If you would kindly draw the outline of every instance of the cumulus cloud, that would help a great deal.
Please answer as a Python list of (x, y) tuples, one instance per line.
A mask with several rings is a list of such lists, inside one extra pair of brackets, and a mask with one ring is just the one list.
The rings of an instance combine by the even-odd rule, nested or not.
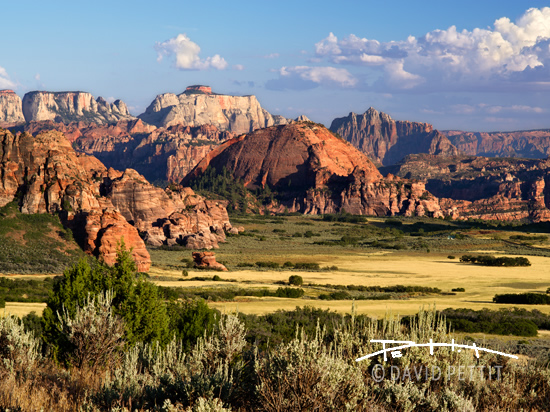
[(226, 68), (228, 64), (223, 57), (217, 54), (213, 56), (202, 59), (199, 57), (200, 51), (200, 46), (192, 41), (186, 34), (178, 34), (177, 36), (164, 42), (158, 42), (154, 45), (157, 52), (157, 61), (162, 61), (163, 57), (174, 58), (176, 68), (183, 70), (200, 70), (213, 69), (222, 70)]
[(332, 33), (315, 45), (316, 56), (336, 64), (363, 66), (380, 74), (378, 82), (373, 86), (402, 90), (418, 90), (422, 91), (476, 89), (482, 85), (486, 88), (502, 88), (518, 82), (532, 82), (535, 78), (539, 85), (545, 83), (550, 86), (550, 7), (545, 7), (540, 9), (532, 8), (528, 10), (515, 22), (506, 17), (496, 20), (492, 29), (457, 30), (454, 25), (445, 30), (434, 30), (418, 38), (410, 36), (405, 40), (382, 42), (372, 39), (361, 38), (353, 34), (340, 39)]
[(15, 88), (15, 84), (10, 78), (7, 72), (4, 68), (0, 66), (0, 89), (13, 88)]
[(274, 90), (282, 90), (286, 89), (305, 90), (317, 87), (323, 85), (341, 87), (354, 87), (357, 83), (357, 79), (346, 69), (327, 66), (323, 67), (299, 66), (292, 67), (282, 67), (278, 71), (280, 78), (266, 82), (266, 88)]

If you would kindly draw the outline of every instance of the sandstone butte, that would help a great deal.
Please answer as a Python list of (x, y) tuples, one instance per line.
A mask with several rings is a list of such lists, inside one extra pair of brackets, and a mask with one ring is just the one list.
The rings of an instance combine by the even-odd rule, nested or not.
[(446, 212), (440, 209), (439, 200), (426, 191), (423, 183), (391, 176), (384, 178), (370, 160), (349, 143), (338, 137), (321, 125), (308, 122), (295, 122), (287, 125), (271, 127), (231, 139), (209, 153), (182, 182), (184, 186), (213, 166), (218, 171), (225, 168), (249, 188), (270, 187), (280, 194), (280, 204), (272, 206), (272, 210), (286, 210), (312, 214), (334, 213), (344, 211), (355, 214), (383, 216), (401, 214), (410, 216), (415, 215), (444, 216)]
[(76, 240), (86, 252), (102, 258), (109, 264), (114, 263), (117, 243), (122, 239), (130, 248), (140, 271), (148, 271), (151, 261), (137, 227), (152, 244), (182, 244), (190, 248), (212, 248), (225, 239), (224, 230), (232, 230), (223, 202), (208, 201), (197, 195), (190, 189), (178, 187), (166, 192), (149, 184), (141, 175), (131, 169), (121, 172), (106, 168), (99, 160), (89, 156), (76, 154), (68, 140), (58, 131), (50, 131), (39, 134), (35, 137), (27, 133), (14, 134), (0, 128), (0, 207), (15, 200), (18, 193), (23, 194), (18, 202), (22, 213), (59, 213), (64, 225), (72, 229)]
[(346, 117), (334, 119), (329, 129), (338, 134), (351, 143), (375, 162), (382, 165), (390, 165), (397, 162), (409, 154), (422, 153), (450, 156), (458, 154), (458, 150), (444, 135), (433, 129), (432, 124), (393, 120), (389, 115), (378, 111), (371, 107), (362, 115), (351, 113)]
[(178, 95), (167, 93), (158, 95), (142, 115), (137, 116), (149, 124), (161, 127), (166, 127), (178, 124), (190, 126), (196, 126), (208, 124), (216, 126), (220, 131), (229, 131), (236, 134), (247, 133), (254, 130), (275, 125), (285, 124), (289, 121), (281, 116), (272, 115), (261, 107), (255, 96), (232, 96), (213, 93), (208, 86), (190, 86), (182, 93)]
[(128, 120), (134, 118), (130, 114), (125, 103), (120, 100), (116, 100), (111, 104), (101, 97), (95, 99), (90, 93), (84, 92), (57, 92), (36, 91), (25, 94), (22, 101), (22, 110), (26, 122), (36, 121), (53, 120), (57, 122), (68, 123), (74, 121), (81, 121), (91, 123), (103, 124), (110, 123), (125, 119)]
[(15, 124), (20, 123), (25, 121), (22, 110), (22, 102), (20, 97), (12, 90), (0, 90), (0, 122), (10, 123)]

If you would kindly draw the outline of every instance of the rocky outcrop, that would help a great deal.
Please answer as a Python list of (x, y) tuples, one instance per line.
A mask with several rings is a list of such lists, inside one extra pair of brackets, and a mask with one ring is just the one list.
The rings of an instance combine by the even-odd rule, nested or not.
[(149, 184), (145, 178), (132, 169), (121, 172), (110, 169), (102, 175), (101, 193), (108, 198), (124, 217), (128, 221), (142, 233), (146, 242), (152, 246), (171, 245), (179, 244), (190, 249), (207, 249), (218, 248), (218, 242), (225, 242), (225, 232), (232, 229), (226, 209), (227, 202), (206, 200), (202, 197), (197, 195), (189, 188), (174, 186), (170, 189), (164, 190)]
[(120, 100), (117, 100), (111, 104), (101, 97), (95, 99), (90, 93), (82, 92), (55, 92), (36, 91), (25, 94), (22, 103), (22, 110), (26, 122), (37, 121), (52, 120), (59, 123), (82, 122), (87, 123), (104, 124), (113, 123), (122, 120), (129, 120), (135, 118), (131, 116), (125, 103)]
[(68, 124), (58, 123), (52, 121), (32, 122), (15, 128), (35, 135), (44, 131), (57, 130), (63, 133), (73, 145), (76, 151), (97, 157), (107, 166), (119, 170), (133, 168), (146, 177), (147, 181), (162, 181), (179, 182), (206, 154), (220, 143), (234, 136), (231, 132), (220, 132), (215, 126), (207, 125), (192, 127), (179, 125), (166, 128), (157, 128), (137, 119), (128, 121), (120, 121), (114, 124), (100, 125), (78, 122)]
[(441, 198), (440, 206), (449, 215), (458, 219), (474, 218), (505, 221), (520, 220), (536, 222), (550, 221), (550, 160), (542, 160), (476, 157), (472, 156), (461, 156), (448, 158), (425, 155), (411, 155), (395, 166), (380, 169), (384, 172), (396, 173), (400, 176), (425, 180), (428, 191)]
[(221, 271), (227, 271), (227, 268), (223, 264), (216, 262), (215, 254), (212, 252), (193, 252), (192, 255), (195, 267), (202, 269), (209, 269)]
[[(168, 93), (158, 95), (142, 115), (137, 116), (144, 121), (159, 127), (166, 127), (179, 124), (187, 126), (213, 125), (222, 131), (229, 131), (236, 134), (247, 133), (254, 130), (275, 125), (286, 124), (288, 120), (280, 116), (274, 116), (261, 107), (255, 96), (232, 96), (212, 93), (208, 86), (192, 86), (179, 95)], [(207, 88), (207, 92), (196, 87)]]
[(5, 123), (14, 123), (12, 124), (20, 123), (25, 121), (22, 110), (22, 101), (20, 97), (12, 90), (0, 90), (0, 122)]
[(120, 170), (131, 168), (136, 170), (150, 181), (163, 181), (178, 182), (210, 151), (220, 143), (234, 136), (229, 132), (220, 132), (215, 126), (207, 125), (194, 127), (178, 125), (163, 129), (148, 125), (139, 120), (131, 122), (120, 122), (115, 125), (90, 127), (85, 129), (81, 129), (81, 136), (74, 141), (74, 147), (78, 151), (95, 156), (108, 166)]
[(533, 130), (529, 131), (497, 132), (479, 132), (445, 131), (443, 132), (460, 152), (468, 155), (472, 155), (492, 157), (506, 157), (535, 158), (542, 159), (550, 156), (550, 130)]
[(242, 181), (246, 187), (252, 189), (268, 187), (276, 193), (280, 209), (312, 214), (346, 212), (357, 214), (386, 216), (396, 214), (442, 216), (438, 199), (425, 190), (424, 183), (393, 177), (384, 179), (371, 161), (349, 143), (338, 137), (324, 127), (310, 122), (303, 122), (264, 129), (229, 140), (210, 152), (181, 183), (185, 185), (205, 173), (208, 168), (214, 168), (219, 171), (225, 167), (234, 178)]
[(27, 133), (19, 133), (15, 135), (0, 128), (0, 205), (4, 205), (17, 199), (21, 213), (60, 213), (64, 224), (72, 229), (76, 239), (82, 246), (85, 251), (103, 258), (110, 263), (116, 254), (116, 245), (123, 237), (127, 247), (133, 248), (133, 254), (140, 270), (145, 271), (149, 269), (150, 260), (144, 244), (138, 233), (113, 206), (109, 199), (101, 197), (99, 183), (89, 172), (105, 173), (96, 160), (77, 156), (67, 139), (60, 133), (55, 131), (45, 132), (34, 137)]
[(377, 111), (371, 107), (362, 115), (351, 113), (346, 117), (334, 119), (329, 129), (338, 134), (379, 164), (387, 165), (394, 164), (409, 154), (420, 153), (425, 153), (450, 156), (459, 154), (457, 148), (443, 135), (434, 129), (431, 124), (405, 121), (395, 121), (389, 115)]

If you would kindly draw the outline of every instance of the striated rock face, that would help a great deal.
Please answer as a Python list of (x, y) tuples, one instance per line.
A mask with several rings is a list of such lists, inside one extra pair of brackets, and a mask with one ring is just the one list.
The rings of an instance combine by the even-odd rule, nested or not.
[(498, 132), (479, 132), (445, 131), (443, 132), (458, 149), (460, 152), (469, 155), (474, 155), (492, 157), (545, 158), (550, 156), (550, 130), (532, 130), (530, 131)]
[(25, 94), (22, 103), (22, 110), (26, 122), (36, 121), (53, 120), (57, 122), (66, 123), (81, 121), (87, 123), (105, 124), (125, 120), (133, 119), (129, 112), (125, 103), (119, 100), (111, 104), (101, 97), (95, 99), (90, 93), (82, 92), (53, 92), (36, 91)]
[(389, 171), (400, 176), (426, 180), (426, 186), (433, 194), (442, 198), (440, 202), (441, 207), (447, 214), (456, 218), (474, 218), (509, 221), (514, 220), (525, 220), (533, 222), (550, 221), (550, 160), (542, 160), (476, 157), (472, 156), (462, 156), (447, 158), (419, 154), (410, 156), (395, 166), (381, 169), (385, 172)]
[(267, 128), (229, 140), (210, 152), (181, 183), (186, 184), (206, 171), (209, 166), (219, 171), (225, 168), (249, 188), (269, 187), (277, 192), (281, 210), (285, 206), (288, 210), (313, 214), (345, 211), (356, 214), (385, 216), (397, 214), (442, 216), (439, 206), (439, 200), (426, 191), (423, 183), (393, 177), (384, 179), (370, 160), (349, 143), (337, 137), (323, 126), (307, 122)]
[(275, 125), (286, 124), (288, 120), (280, 116), (273, 116), (261, 107), (255, 96), (234, 96), (213, 94), (208, 86), (192, 86), (180, 95), (169, 93), (158, 95), (144, 113), (138, 116), (144, 121), (159, 127), (166, 127), (179, 124), (187, 126), (213, 125), (222, 131), (229, 131), (236, 134), (247, 133), (254, 130)]
[(90, 170), (99, 173), (105, 170), (96, 160), (76, 155), (67, 139), (60, 133), (55, 131), (45, 132), (34, 137), (26, 132), (14, 135), (7, 131), (0, 129), (0, 206), (15, 200), (18, 194), (20, 210), (24, 213), (53, 213), (60, 212), (65, 225), (73, 229), (76, 239), (86, 252), (102, 257), (109, 263), (116, 252), (116, 243), (124, 237), (127, 246), (135, 248), (133, 253), (140, 270), (149, 270), (150, 258), (138, 233), (113, 206), (109, 200), (100, 196), (99, 182), (90, 175)]
[(351, 143), (357, 148), (366, 154), (374, 161), (380, 164), (387, 165), (393, 164), (412, 153), (425, 153), (450, 156), (459, 154), (457, 148), (443, 135), (437, 131), (430, 124), (404, 121), (395, 121), (389, 115), (377, 111), (371, 107), (362, 115), (351, 113), (346, 117), (334, 119), (329, 129), (338, 134)]
[(22, 110), (22, 102), (20, 97), (12, 90), (0, 90), (0, 122), (11, 123), (20, 123), (25, 121)]
[(165, 191), (150, 184), (134, 170), (128, 168), (124, 173), (110, 169), (103, 175), (103, 182), (101, 186), (101, 193), (105, 195), (127, 220), (143, 234), (146, 242), (153, 246), (180, 244), (190, 249), (205, 249), (218, 248), (218, 242), (225, 242), (225, 232), (232, 229), (226, 209), (227, 202), (209, 201), (195, 194), (190, 188), (174, 187)]
[(77, 151), (95, 156), (108, 166), (121, 170), (128, 168), (133, 168), (146, 177), (148, 181), (167, 180), (173, 182), (179, 182), (204, 156), (221, 142), (233, 136), (230, 132), (220, 132), (215, 126), (207, 125), (194, 127), (178, 125), (165, 129), (147, 125), (139, 120), (130, 122), (120, 122), (115, 125), (90, 127), (85, 129), (80, 129), (82, 134), (75, 140), (73, 145)]

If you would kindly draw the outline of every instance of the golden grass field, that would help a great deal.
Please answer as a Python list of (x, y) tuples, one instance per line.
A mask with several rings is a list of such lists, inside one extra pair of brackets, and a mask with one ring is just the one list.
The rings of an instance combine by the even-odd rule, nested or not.
[[(550, 286), (550, 257), (527, 256), (533, 266), (527, 267), (489, 267), (460, 263), (458, 259), (451, 260), (441, 254), (420, 254), (385, 252), (375, 253), (356, 253), (344, 256), (332, 256), (325, 260), (318, 256), (314, 259), (322, 265), (336, 265), (340, 270), (331, 272), (315, 271), (242, 270), (220, 273), (224, 279), (236, 279), (239, 283), (165, 280), (154, 282), (163, 286), (207, 287), (228, 287), (236, 285), (243, 287), (279, 287), (274, 282), (288, 280), (289, 275), (297, 274), (303, 277), (304, 283), (345, 285), (384, 286), (400, 285), (436, 287), (445, 292), (450, 292), (452, 288), (463, 287), (466, 291), (451, 295), (433, 295), (403, 300), (388, 300), (376, 301), (362, 300), (354, 302), (356, 313), (380, 317), (390, 311), (395, 314), (406, 315), (417, 313), (419, 308), (436, 305), (436, 309), (455, 308), (469, 308), (478, 310), (484, 308), (496, 309), (512, 306), (492, 303), (493, 295), (502, 293), (543, 292)], [(323, 301), (315, 299), (293, 299), (269, 297), (262, 298), (246, 297), (237, 297), (235, 302), (209, 302), (211, 306), (223, 311), (237, 311), (245, 313), (262, 314), (281, 309), (292, 309), (296, 306), (306, 305), (343, 312), (351, 312), (352, 304), (351, 300), (333, 301)], [(150, 274), (153, 280), (159, 275), (164, 279), (170, 276), (181, 277), (178, 272), (153, 268)], [(513, 305), (531, 310), (536, 309), (550, 314), (550, 305)], [(205, 271), (197, 274), (204, 275)], [(191, 276), (198, 272), (191, 272)]]

